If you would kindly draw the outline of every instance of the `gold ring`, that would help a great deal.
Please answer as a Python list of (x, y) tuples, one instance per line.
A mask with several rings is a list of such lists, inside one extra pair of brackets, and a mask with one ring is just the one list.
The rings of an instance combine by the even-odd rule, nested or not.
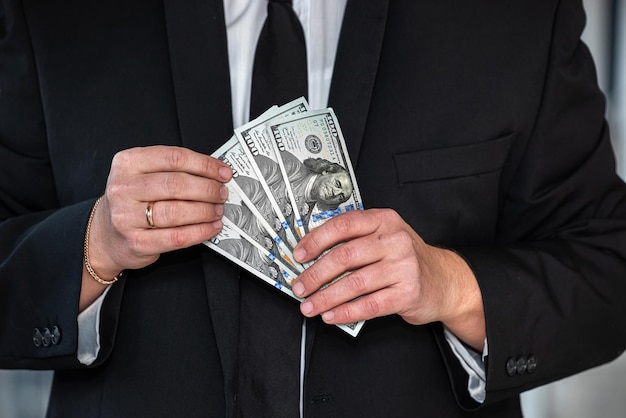
[(148, 224), (150, 228), (156, 228), (156, 226), (153, 220), (153, 207), (155, 203), (156, 202), (153, 201), (149, 202), (146, 208), (146, 219)]

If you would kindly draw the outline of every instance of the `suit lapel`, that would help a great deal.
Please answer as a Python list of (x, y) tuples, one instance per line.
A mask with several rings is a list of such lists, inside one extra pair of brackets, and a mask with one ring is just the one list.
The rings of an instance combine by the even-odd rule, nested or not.
[[(233, 132), (227, 43), (222, 0), (192, 0), (186, 1), (164, 0), (164, 5), (176, 103), (182, 141), (184, 146), (209, 155), (230, 138)], [(230, 400), (237, 389), (237, 379), (239, 320), (239, 280), (235, 268), (229, 264), (225, 265), (217, 261), (215, 255), (206, 250), (202, 253), (202, 257), (208, 302), (225, 379), (225, 387), (228, 407), (232, 407)]]
[(360, 148), (364, 133), (381, 51), (387, 17), (388, 6), (389, 0), (348, 0), (341, 32), (329, 98), (329, 106), (333, 107), (341, 124), (342, 129), (353, 164), (357, 165)]
[(210, 154), (231, 137), (233, 131), (232, 121), (230, 84), (227, 41), (222, 0), (192, 0), (188, 1), (164, 0), (164, 5), (176, 101), (182, 141), (185, 146), (204, 153)]

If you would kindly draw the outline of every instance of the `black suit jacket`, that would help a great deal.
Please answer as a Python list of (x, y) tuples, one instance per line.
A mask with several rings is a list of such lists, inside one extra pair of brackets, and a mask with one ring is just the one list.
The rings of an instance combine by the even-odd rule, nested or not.
[[(622, 353), (626, 338), (622, 297), (626, 289), (626, 190), (615, 174), (602, 98), (589, 54), (578, 39), (585, 20), (579, 0), (473, 1), (360, 0), (347, 3), (329, 101), (339, 117), (366, 206), (394, 208), (430, 243), (456, 249), (473, 268), (483, 293), (489, 345), (486, 405), (479, 408), (467, 397), (466, 376), (443, 341), (440, 325), (410, 326), (396, 316), (369, 321), (355, 340), (332, 327), (308, 320), (304, 402), (305, 416), (449, 417), (460, 416), (501, 417), (520, 416), (518, 393), (610, 360)], [(76, 360), (77, 332), (76, 322), (85, 224), (94, 199), (103, 191), (112, 156), (122, 148), (160, 143), (185, 146), (209, 154), (232, 135), (228, 62), (221, 0), (143, 0), (81, 1), (2, 0), (0, 8), (0, 367), (57, 369), (49, 413), (51, 417), (211, 416), (210, 406), (222, 401), (228, 416), (297, 417), (301, 318), (296, 304), (201, 246), (165, 255), (149, 268), (131, 272), (108, 293), (100, 320), (102, 351), (92, 367), (82, 367)], [(33, 344), (33, 330), (60, 330), (60, 338), (44, 347)], [(223, 376), (223, 392), (211, 384), (216, 372)]]

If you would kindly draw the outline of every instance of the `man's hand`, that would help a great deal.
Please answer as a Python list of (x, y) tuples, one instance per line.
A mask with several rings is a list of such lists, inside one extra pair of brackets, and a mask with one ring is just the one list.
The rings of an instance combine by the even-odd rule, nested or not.
[[(297, 296), (307, 298), (301, 305), (301, 311), (305, 316), (310, 317), (320, 314), (325, 322), (331, 324), (349, 323), (397, 313), (410, 324), (418, 325), (441, 321), (459, 338), (478, 350), (482, 350), (485, 337), (485, 324), (481, 293), (473, 273), (465, 261), (454, 252), (426, 244), (421, 238), (395, 211), (388, 209), (374, 209), (363, 211), (355, 211), (337, 216), (306, 235), (300, 242), (293, 253), (298, 262), (313, 261), (327, 250), (329, 251), (298, 277), (292, 288)], [(349, 274), (324, 289), (317, 290), (345, 273)]]
[[(183, 148), (168, 146), (152, 146), (121, 151), (113, 159), (104, 195), (94, 215), (90, 233), (90, 262), (94, 270), (103, 278), (113, 277), (122, 270), (141, 268), (153, 263), (159, 258), (160, 254), (198, 244), (216, 235), (222, 228), (221, 218), (224, 210), (223, 205), (229, 194), (224, 184), (232, 177), (231, 169), (224, 163), (212, 157)], [(81, 309), (91, 303), (103, 290), (102, 286), (89, 277), (85, 270), (83, 276), (83, 288), (81, 294)], [(146, 210), (150, 202), (155, 202), (151, 205), (154, 228), (148, 224)]]

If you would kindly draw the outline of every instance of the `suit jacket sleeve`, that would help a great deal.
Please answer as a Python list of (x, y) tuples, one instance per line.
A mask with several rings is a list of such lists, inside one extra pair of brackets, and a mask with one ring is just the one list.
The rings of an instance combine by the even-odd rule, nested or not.
[[(575, 1), (561, 1), (556, 11), (549, 60), (541, 102), (531, 137), (527, 143), (511, 149), (501, 187), (501, 198), (496, 245), (488, 247), (471, 247), (457, 248), (475, 272), (483, 295), (490, 355), (486, 359), (487, 381), (487, 404), (612, 360), (622, 353), (626, 344), (626, 311), (623, 296), (626, 292), (626, 196), (623, 182), (616, 176), (608, 129), (604, 117), (604, 99), (596, 84), (595, 71), (588, 49), (578, 40), (585, 22), (582, 7)], [(463, 375), (446, 353), (458, 398), (463, 400)]]
[[(94, 199), (61, 208), (57, 198), (54, 169), (51, 165), (46, 139), (46, 126), (32, 52), (21, 10), (12, 2), (0, 2), (0, 368), (21, 368), (44, 369), (79, 366), (76, 358), (78, 305), (82, 272), (82, 245), (87, 220)], [(38, 332), (45, 336), (46, 331), (58, 333), (52, 341), (44, 344), (34, 342), (34, 334)], [(106, 302), (105, 315), (114, 312), (120, 293)]]

